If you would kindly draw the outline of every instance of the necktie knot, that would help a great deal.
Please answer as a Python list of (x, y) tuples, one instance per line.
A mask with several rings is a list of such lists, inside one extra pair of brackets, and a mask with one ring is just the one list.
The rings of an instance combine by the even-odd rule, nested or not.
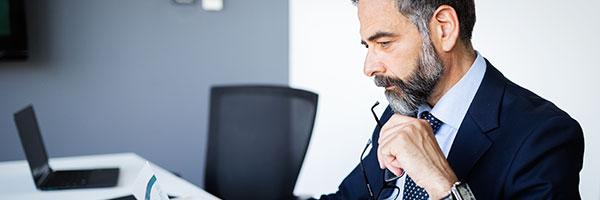
[(426, 120), (430, 125), (432, 129), (434, 134), (436, 133), (443, 124), (443, 122), (435, 117), (428, 111), (425, 111), (421, 113), (420, 118)]

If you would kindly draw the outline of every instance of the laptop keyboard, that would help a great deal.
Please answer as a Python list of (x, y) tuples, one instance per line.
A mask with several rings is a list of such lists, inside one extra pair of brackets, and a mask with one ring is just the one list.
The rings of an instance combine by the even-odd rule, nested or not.
[(52, 179), (49, 181), (54, 183), (50, 185), (54, 185), (60, 187), (66, 187), (83, 186), (87, 185), (87, 181), (89, 181), (90, 175), (91, 173), (88, 171), (56, 171), (54, 176), (50, 178)]

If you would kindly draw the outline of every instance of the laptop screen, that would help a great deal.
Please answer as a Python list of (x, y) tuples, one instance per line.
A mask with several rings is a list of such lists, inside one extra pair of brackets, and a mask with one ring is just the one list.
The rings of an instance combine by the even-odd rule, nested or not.
[(30, 104), (29, 106), (14, 114), (14, 119), (19, 133), (20, 139), (28, 161), (33, 176), (36, 181), (44, 174), (49, 172), (50, 170), (48, 163), (48, 157), (43, 142), (33, 108)]

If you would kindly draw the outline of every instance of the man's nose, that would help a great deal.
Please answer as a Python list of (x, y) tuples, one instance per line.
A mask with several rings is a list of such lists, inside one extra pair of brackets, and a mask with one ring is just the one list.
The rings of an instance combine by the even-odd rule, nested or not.
[(368, 51), (365, 61), (363, 71), (366, 76), (370, 77), (374, 76), (378, 74), (384, 74), (385, 72), (385, 66), (383, 62), (378, 58), (378, 56), (370, 51)]

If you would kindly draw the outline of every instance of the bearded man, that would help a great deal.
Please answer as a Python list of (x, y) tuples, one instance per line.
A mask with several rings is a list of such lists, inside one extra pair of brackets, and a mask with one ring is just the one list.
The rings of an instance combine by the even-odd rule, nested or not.
[(475, 11), (474, 0), (352, 0), (357, 5), (362, 43), (368, 50), (364, 65), (364, 75), (374, 78), (375, 85), (383, 88), (390, 104), (379, 120), (376, 115), (377, 125), (367, 147), (361, 158), (360, 164), (344, 179), (336, 193), (321, 196), (321, 199), (545, 199), (579, 199), (579, 175), (583, 161), (584, 142), (582, 130), (577, 121), (548, 101), (508, 80), (479, 52), (475, 51), (471, 43), (471, 36), (475, 21)]

